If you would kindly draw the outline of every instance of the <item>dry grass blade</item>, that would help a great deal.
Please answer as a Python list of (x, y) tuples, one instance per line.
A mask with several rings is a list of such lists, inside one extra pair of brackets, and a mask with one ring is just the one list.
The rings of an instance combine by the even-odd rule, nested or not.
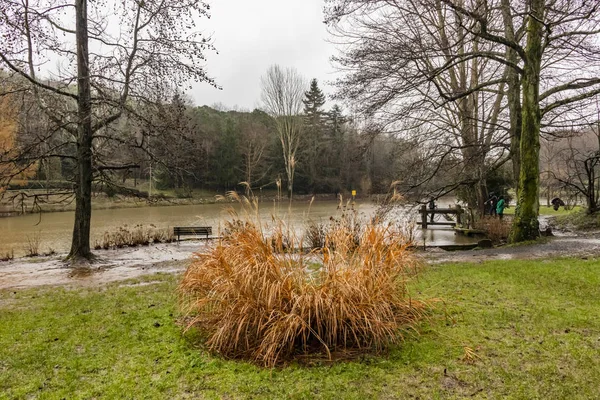
[(210, 349), (227, 357), (251, 359), (265, 366), (271, 366), (300, 354), (315, 353), (326, 354), (329, 358), (333, 352), (354, 349), (382, 350), (402, 340), (402, 333), (416, 324), (425, 308), (422, 303), (409, 299), (405, 283), (418, 272), (419, 265), (407, 248), (406, 242), (390, 226), (368, 225), (358, 232), (353, 228), (352, 221), (342, 221), (329, 229), (323, 247), (308, 253), (299, 250), (302, 239), (298, 240), (280, 220), (272, 229), (273, 235), (266, 237), (260, 227), (248, 220), (231, 223), (235, 227), (213, 248), (204, 253), (196, 254), (179, 287), (184, 305), (191, 316), (189, 327), (198, 327), (208, 334), (207, 344)]
[(464, 353), (462, 357), (461, 356), (461, 361), (468, 363), (473, 363), (480, 358), (476, 353), (475, 349), (472, 348), (467, 346), (463, 346)]

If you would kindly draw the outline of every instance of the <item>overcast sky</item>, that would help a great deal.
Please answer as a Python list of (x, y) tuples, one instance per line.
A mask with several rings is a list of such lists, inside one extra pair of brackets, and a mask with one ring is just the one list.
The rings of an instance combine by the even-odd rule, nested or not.
[(294, 67), (308, 79), (318, 78), (321, 88), (327, 93), (332, 91), (325, 83), (333, 79), (333, 68), (329, 60), (335, 50), (334, 45), (327, 42), (327, 32), (323, 20), (323, 0), (211, 0), (211, 20), (203, 19), (199, 27), (206, 33), (211, 35), (219, 54), (209, 53), (206, 68), (208, 74), (216, 79), (222, 90), (215, 89), (206, 84), (196, 84), (189, 93), (198, 105), (211, 105), (215, 103), (221, 103), (229, 108), (236, 106), (245, 109), (252, 109), (260, 105), (260, 78), (271, 64), (278, 64), (284, 67)]

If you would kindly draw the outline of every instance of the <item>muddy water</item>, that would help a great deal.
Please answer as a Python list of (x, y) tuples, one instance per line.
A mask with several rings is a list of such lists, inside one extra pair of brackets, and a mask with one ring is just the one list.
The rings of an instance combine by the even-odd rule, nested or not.
[[(230, 216), (224, 209), (230, 205), (218, 204), (190, 205), (134, 208), (106, 210), (94, 210), (92, 216), (92, 244), (107, 231), (115, 230), (125, 225), (132, 227), (139, 224), (146, 225), (152, 224), (160, 228), (170, 228), (174, 226), (189, 226), (202, 225), (213, 226), (213, 232), (217, 233), (218, 227)], [(13, 251), (16, 257), (24, 255), (28, 240), (39, 238), (40, 252), (45, 253), (51, 249), (60, 253), (68, 251), (73, 226), (74, 212), (58, 212), (39, 215), (27, 215), (0, 219), (0, 257), (8, 251)], [(268, 223), (274, 214), (283, 217), (292, 226), (300, 230), (308, 219), (326, 221), (331, 216), (339, 215), (338, 203), (334, 201), (318, 201), (309, 206), (309, 202), (296, 202), (290, 207), (284, 203), (278, 206), (271, 203), (260, 203), (260, 218)], [(472, 239), (456, 236), (451, 229), (422, 230), (416, 229), (419, 243), (423, 243), (423, 234), (428, 245), (440, 244), (471, 243)], [(356, 201), (357, 211), (366, 216), (371, 215), (375, 209), (375, 205), (367, 201)], [(395, 216), (399, 222), (417, 218), (417, 211), (407, 209)]]

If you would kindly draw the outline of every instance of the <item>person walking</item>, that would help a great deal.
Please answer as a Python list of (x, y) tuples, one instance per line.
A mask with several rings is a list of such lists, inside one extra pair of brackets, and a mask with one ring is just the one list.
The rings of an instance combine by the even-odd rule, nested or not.
[(485, 204), (485, 210), (489, 210), (489, 215), (492, 216), (496, 216), (496, 207), (498, 199), (496, 195), (492, 193), (491, 193), (488, 199)]
[(500, 196), (500, 197), (496, 205), (496, 212), (499, 218), (502, 219), (503, 217), (503, 212), (504, 210), (507, 206), (503, 196)]

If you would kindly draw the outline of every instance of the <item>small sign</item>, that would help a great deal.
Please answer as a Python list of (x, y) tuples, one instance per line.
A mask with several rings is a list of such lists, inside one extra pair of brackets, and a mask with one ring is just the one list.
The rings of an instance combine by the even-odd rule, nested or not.
[(356, 195), (356, 190), (352, 190), (352, 196), (355, 197)]

